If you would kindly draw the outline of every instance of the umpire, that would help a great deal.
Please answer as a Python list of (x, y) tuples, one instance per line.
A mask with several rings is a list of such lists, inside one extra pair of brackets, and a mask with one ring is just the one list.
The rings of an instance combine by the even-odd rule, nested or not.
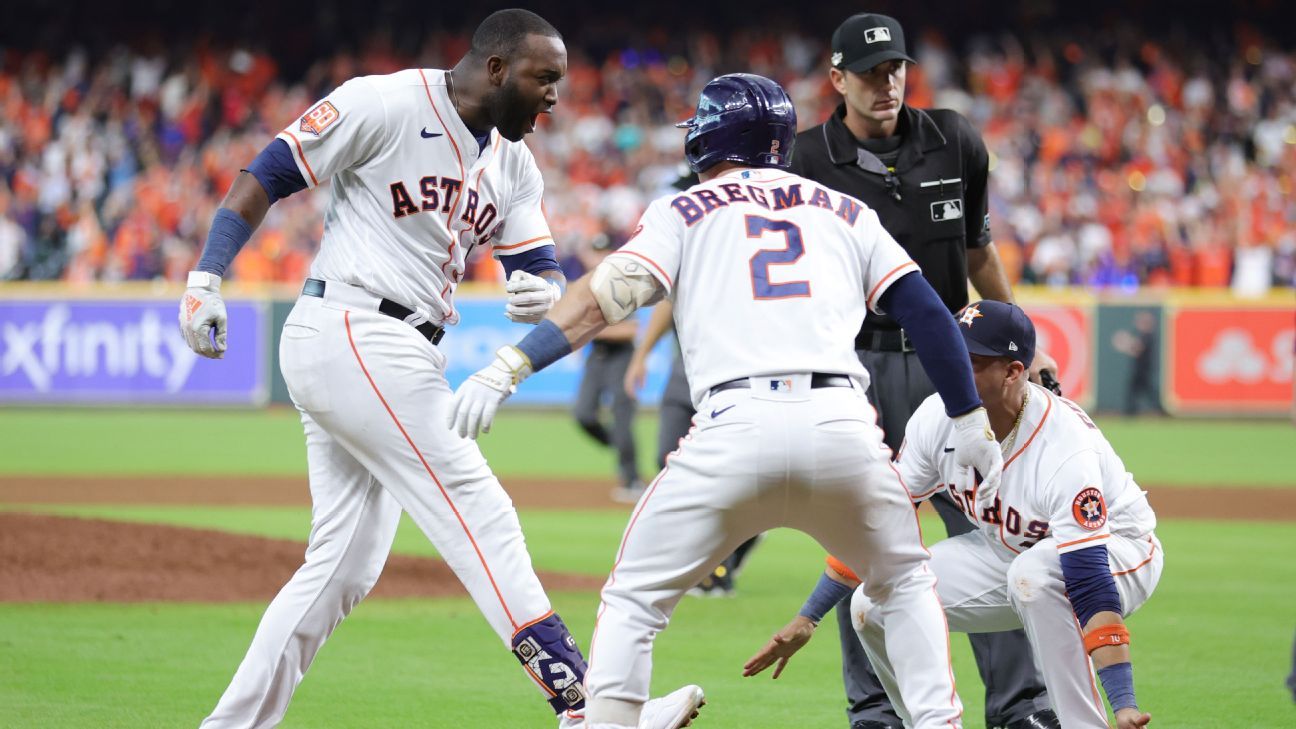
[[(967, 305), (969, 279), (982, 298), (1013, 302), (1012, 292), (991, 239), (987, 204), (988, 154), (982, 138), (965, 118), (950, 109), (917, 110), (904, 104), (906, 64), (915, 62), (906, 52), (903, 30), (895, 19), (879, 14), (858, 14), (847, 19), (833, 34), (830, 80), (844, 101), (825, 123), (798, 134), (791, 167), (793, 172), (860, 199), (876, 211), (884, 227), (904, 247), (952, 313)], [(1018, 729), (1058, 727), (1024, 633), (1020, 631), (969, 635), (986, 691), (986, 726)], [(869, 313), (856, 341), (857, 353), (873, 379), (868, 394), (879, 414), (887, 445), (897, 453), (909, 416), (933, 390), (905, 333), (892, 318)], [(837, 609), (843, 655), (843, 674), (852, 729), (880, 729), (902, 726), (858, 643), (847, 608)], [(948, 497), (932, 499), (951, 537), (973, 529)], [(1041, 366), (1055, 367), (1045, 355)]]

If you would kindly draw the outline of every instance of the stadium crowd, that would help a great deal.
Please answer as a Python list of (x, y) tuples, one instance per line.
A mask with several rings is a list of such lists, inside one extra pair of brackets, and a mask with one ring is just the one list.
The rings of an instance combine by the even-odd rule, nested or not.
[[(1254, 30), (1238, 30), (1227, 55), (1160, 42), (1125, 31), (1071, 29), (1065, 33), (973, 37), (956, 48), (936, 31), (912, 32), (919, 64), (909, 72), (908, 103), (959, 109), (982, 131), (991, 152), (991, 227), (1012, 278), (1029, 283), (1129, 288), (1144, 286), (1230, 286), (1251, 292), (1296, 285), (1296, 52), (1279, 47)], [(417, 54), (399, 53), (377, 33), (354, 51), (317, 61), (301, 77), (285, 82), (275, 57), (262, 51), (204, 43), (177, 48), (160, 44), (93, 54), (84, 50), (0, 53), (0, 280), (181, 280), (198, 257), (208, 224), (235, 171), (315, 100), (351, 76), (416, 66), (447, 67), (467, 48), (466, 36), (437, 32)], [(827, 80), (826, 38), (781, 31), (670, 35), (663, 29), (637, 47), (596, 54), (569, 42), (570, 65), (558, 109), (528, 141), (546, 177), (546, 209), (562, 255), (572, 257), (595, 236), (624, 237), (648, 201), (668, 189), (680, 174), (682, 132), (672, 124), (690, 115), (698, 88), (716, 74), (740, 70), (772, 76), (789, 88), (805, 127), (821, 122), (840, 100)], [(278, 203), (235, 264), (234, 279), (295, 282), (304, 278), (322, 225), (326, 194), (300, 194)], [(469, 277), (496, 278), (499, 268), (483, 256)]]

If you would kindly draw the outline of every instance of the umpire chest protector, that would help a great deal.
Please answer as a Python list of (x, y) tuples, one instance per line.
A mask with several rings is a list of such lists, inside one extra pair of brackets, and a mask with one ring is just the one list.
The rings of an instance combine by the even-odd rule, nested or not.
[[(863, 201), (877, 213), (882, 224), (911, 257), (951, 311), (957, 311), (967, 304), (967, 247), (982, 247), (990, 242), (986, 196), (988, 160), (984, 144), (969, 122), (956, 112), (942, 109), (920, 110), (904, 105), (896, 132), (901, 141), (891, 167), (860, 145), (843, 121), (846, 108), (843, 103), (825, 123), (798, 134), (790, 170)], [(863, 330), (894, 330), (898, 326), (891, 318), (869, 313)]]

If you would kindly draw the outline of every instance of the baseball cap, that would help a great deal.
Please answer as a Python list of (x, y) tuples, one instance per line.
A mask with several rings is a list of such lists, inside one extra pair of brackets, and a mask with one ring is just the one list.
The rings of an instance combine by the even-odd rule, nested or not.
[(899, 22), (889, 16), (870, 13), (853, 15), (842, 23), (833, 34), (831, 43), (832, 51), (831, 62), (833, 67), (858, 73), (867, 71), (886, 61), (898, 59), (916, 63), (906, 52), (904, 34)]
[(989, 300), (982, 300), (968, 305), (955, 316), (969, 353), (993, 357), (1006, 357), (1020, 362), (1028, 368), (1032, 363), (1036, 347), (1036, 333), (1032, 322), (1021, 308), (1013, 304)]

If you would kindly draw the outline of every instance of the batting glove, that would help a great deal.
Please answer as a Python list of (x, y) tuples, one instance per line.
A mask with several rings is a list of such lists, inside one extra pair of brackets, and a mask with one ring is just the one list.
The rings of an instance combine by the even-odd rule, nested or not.
[(462, 437), (476, 439), (480, 433), (488, 432), (500, 404), (516, 390), (516, 386), (532, 373), (531, 363), (521, 351), (511, 345), (500, 348), (491, 364), (470, 376), (455, 392), (446, 425)]
[(962, 467), (972, 466), (981, 476), (981, 482), (977, 490), (977, 503), (992, 506), (996, 497), (1003, 468), (1003, 458), (1001, 449), (990, 426), (987, 412), (984, 407), (979, 407), (968, 413), (954, 418), (954, 430), (953, 437), (956, 463)]
[(543, 320), (546, 314), (561, 297), (562, 291), (557, 282), (516, 269), (511, 275), (506, 285), (506, 290), (509, 296), (506, 308), (506, 316), (514, 322), (527, 323), (538, 323)]
[(180, 327), (185, 340), (190, 349), (201, 356), (214, 359), (222, 358), (227, 347), (227, 317), (226, 308), (220, 294), (221, 277), (207, 272), (191, 271), (188, 276), (187, 288), (180, 305), (179, 318)]

